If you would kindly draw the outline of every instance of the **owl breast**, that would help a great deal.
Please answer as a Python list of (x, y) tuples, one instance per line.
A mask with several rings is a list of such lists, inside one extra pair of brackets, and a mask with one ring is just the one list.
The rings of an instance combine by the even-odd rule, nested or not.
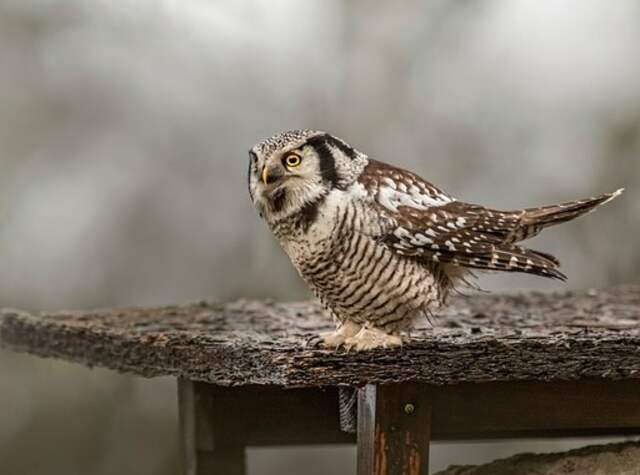
[(359, 324), (371, 324), (389, 331), (394, 331), (404, 328), (426, 308), (433, 309), (438, 307), (442, 297), (434, 275), (427, 266), (415, 259), (397, 254), (376, 238), (380, 235), (378, 215), (365, 200), (352, 200), (341, 191), (334, 191), (323, 204), (313, 224), (304, 232), (292, 232), (279, 238), (295, 267), (317, 297), (340, 321), (352, 321)]

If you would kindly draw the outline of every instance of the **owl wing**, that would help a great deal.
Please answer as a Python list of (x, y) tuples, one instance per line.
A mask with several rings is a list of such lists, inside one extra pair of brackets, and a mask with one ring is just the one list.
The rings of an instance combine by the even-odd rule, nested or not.
[(510, 211), (501, 211), (459, 201), (413, 173), (371, 159), (359, 179), (378, 210), (383, 222), (383, 232), (379, 239), (396, 253), (422, 260), (454, 265), (474, 269), (529, 273), (564, 280), (565, 276), (557, 269), (559, 262), (551, 255), (516, 245), (516, 242), (536, 234), (544, 226), (526, 221), (528, 210)]

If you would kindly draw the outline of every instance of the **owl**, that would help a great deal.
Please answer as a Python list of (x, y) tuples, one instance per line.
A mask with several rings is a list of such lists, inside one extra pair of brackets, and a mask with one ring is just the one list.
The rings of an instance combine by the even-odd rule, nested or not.
[(566, 276), (558, 270), (559, 261), (550, 254), (525, 247), (519, 244), (548, 227), (574, 219), (615, 198), (623, 189), (596, 197), (543, 207), (504, 211), (460, 201), (410, 171), (372, 159), (332, 134), (311, 130), (293, 130), (278, 134), (255, 145), (249, 151), (248, 187), (251, 200), (310, 289), (336, 321), (336, 331), (317, 336), (319, 344), (328, 348), (344, 348), (357, 351), (399, 346), (414, 322), (441, 309), (454, 288), (465, 284), (473, 271), (521, 272), (564, 281)]

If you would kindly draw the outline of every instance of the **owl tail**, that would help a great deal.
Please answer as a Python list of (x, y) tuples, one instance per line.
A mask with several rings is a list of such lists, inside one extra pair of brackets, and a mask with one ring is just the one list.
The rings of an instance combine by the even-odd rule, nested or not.
[(511, 211), (501, 211), (473, 208), (479, 217), (474, 229), (465, 235), (471, 243), (462, 253), (454, 249), (440, 249), (438, 253), (438, 261), (466, 268), (510, 272), (521, 272), (566, 281), (566, 277), (558, 268), (560, 263), (553, 255), (521, 246), (515, 244), (537, 234), (547, 227), (569, 221), (592, 211), (596, 208), (620, 195), (623, 189), (614, 192), (587, 199), (573, 201), (555, 205)]
[(521, 220), (521, 226), (515, 230), (509, 240), (511, 242), (518, 242), (537, 235), (542, 229), (572, 220), (578, 217), (589, 213), (593, 211), (598, 207), (612, 200), (621, 194), (625, 190), (622, 188), (612, 193), (608, 193), (595, 197), (567, 202), (560, 204), (534, 208), (529, 208), (522, 211)]

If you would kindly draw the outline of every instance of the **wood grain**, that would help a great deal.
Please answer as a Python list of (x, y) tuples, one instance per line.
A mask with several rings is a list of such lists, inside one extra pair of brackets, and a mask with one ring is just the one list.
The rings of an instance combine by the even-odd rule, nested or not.
[[(227, 423), (228, 419), (222, 420), (211, 418), (209, 413), (203, 412), (203, 407), (207, 407), (209, 403), (218, 401), (210, 399), (200, 391), (196, 383), (185, 380), (178, 380), (178, 398), (184, 475), (246, 475), (246, 456), (241, 429), (234, 424)], [(208, 428), (206, 432), (201, 431), (204, 424)]]
[[(340, 432), (338, 410), (338, 392), (336, 388), (318, 389), (286, 389), (260, 386), (227, 388), (203, 383), (189, 383), (193, 385), (196, 396), (194, 409), (196, 423), (195, 434), (198, 450), (213, 450), (221, 433), (225, 443), (246, 446), (292, 445), (343, 443), (353, 442), (353, 435)], [(181, 385), (187, 384), (181, 381)]]
[(358, 411), (358, 431), (357, 435), (358, 451), (358, 475), (429, 475), (429, 449), (431, 433), (431, 406), (418, 385), (395, 384), (382, 386), (368, 385), (359, 390)]
[(225, 386), (252, 385), (272, 385), (286, 387), (358, 386), (412, 381), (440, 385), (467, 383), (526, 381), (567, 381), (589, 379), (640, 379), (640, 285), (627, 285), (606, 290), (547, 294), (535, 292), (507, 295), (478, 295), (457, 298), (434, 322), (435, 326), (414, 331), (410, 340), (403, 348), (357, 353), (306, 348), (305, 340), (312, 335), (331, 328), (332, 323), (314, 303), (277, 303), (266, 301), (239, 301), (225, 304), (205, 302), (179, 306), (45, 313), (36, 315), (10, 310), (0, 312), (0, 344), (7, 348), (150, 377), (168, 375)]
[[(399, 387), (403, 402), (413, 404), (416, 410), (431, 406), (430, 432), (432, 440), (461, 440), (524, 437), (553, 437), (640, 434), (640, 381), (587, 380), (567, 382), (511, 382), (469, 383), (447, 386), (406, 383), (391, 386)], [(336, 388), (312, 388), (290, 389), (274, 386), (252, 386), (224, 387), (180, 380), (181, 422), (189, 452), (215, 450), (215, 431), (222, 429), (225, 442), (245, 446), (257, 446), (355, 443), (355, 435), (340, 431), (338, 411), (338, 392)], [(360, 409), (371, 406), (370, 399), (360, 397)], [(366, 416), (360, 423), (372, 420), (372, 416)]]

